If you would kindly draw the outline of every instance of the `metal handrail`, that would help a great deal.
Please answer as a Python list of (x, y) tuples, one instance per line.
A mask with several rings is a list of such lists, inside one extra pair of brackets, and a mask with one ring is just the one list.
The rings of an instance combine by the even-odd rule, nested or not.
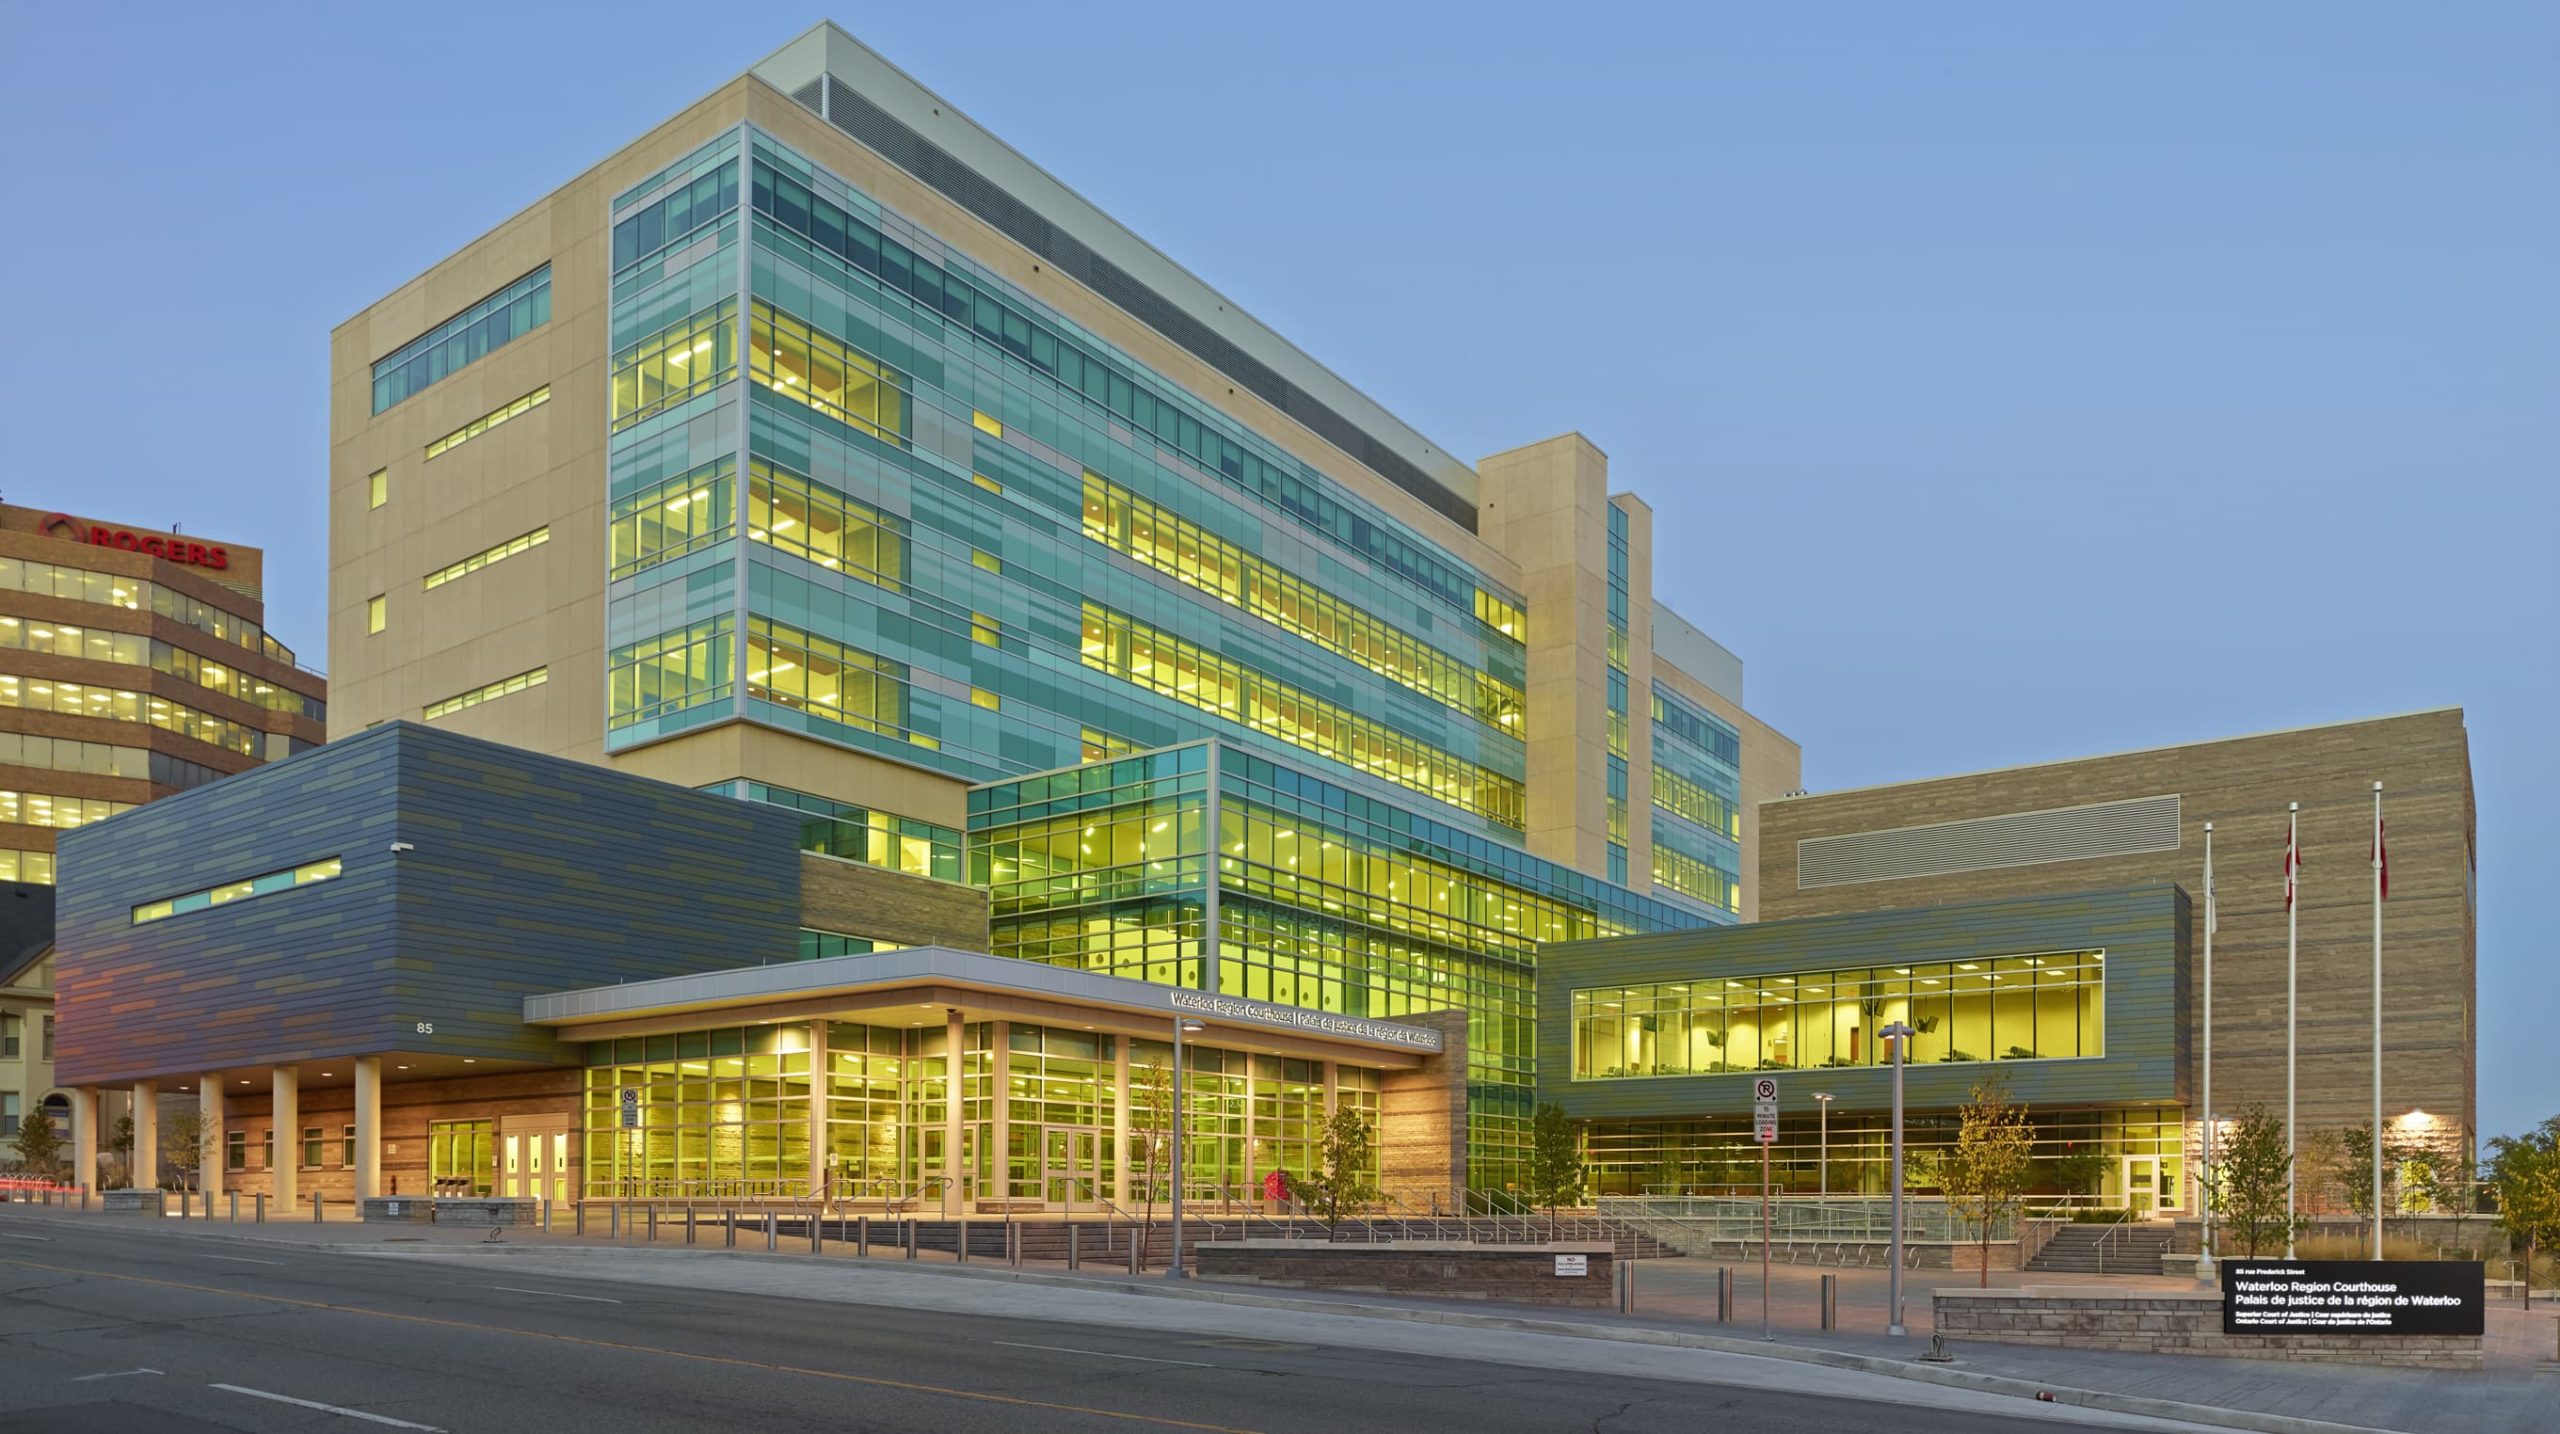
[(2119, 1217), (2107, 1223), (2105, 1230), (2095, 1242), (2096, 1260), (2099, 1275), (2105, 1273), (2106, 1254), (2109, 1244), (2120, 1234), (2129, 1232), (2133, 1216), (2138, 1212), (2130, 1202)]

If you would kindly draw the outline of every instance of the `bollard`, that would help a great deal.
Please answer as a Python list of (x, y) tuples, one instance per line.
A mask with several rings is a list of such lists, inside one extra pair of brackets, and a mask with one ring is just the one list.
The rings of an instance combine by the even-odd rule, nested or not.
[(648, 1207), (646, 1225), (646, 1238), (648, 1242), (655, 1243), (658, 1238), (658, 1207), (653, 1204)]
[(1071, 1272), (1080, 1269), (1078, 1227), (1071, 1222), (1067, 1226), (1067, 1246), (1066, 1255), (1067, 1267)]
[(254, 1197), (254, 1223), (263, 1224), (264, 1220), (264, 1212), (267, 1196), (265, 1192), (258, 1192)]
[(181, 1208), (179, 1216), (182, 1222), (192, 1217), (193, 1212), (191, 1196), (191, 1191), (183, 1187), (180, 1192), (181, 1196)]
[(573, 1233), (582, 1238), (585, 1232), (586, 1214), (583, 1199), (573, 1205)]
[(235, 1190), (229, 1193), (229, 1213), (230, 1223), (238, 1224), (238, 1192)]
[(1825, 1274), (1821, 1276), (1820, 1294), (1821, 1300), (1821, 1329), (1826, 1332), (1834, 1332), (1837, 1328), (1837, 1275)]
[(855, 1226), (856, 1254), (857, 1258), (867, 1258), (870, 1239), (869, 1216), (857, 1216)]
[(541, 1232), (547, 1236), (552, 1233), (552, 1198), (547, 1195), (542, 1198), (541, 1207)]
[(689, 1246), (694, 1245), (697, 1240), (697, 1219), (696, 1212), (689, 1204), (686, 1210), (684, 1242)]
[(776, 1215), (771, 1210), (765, 1214), (765, 1249), (770, 1253), (777, 1249), (777, 1233)]
[(1719, 1322), (1730, 1323), (1733, 1317), (1733, 1301), (1734, 1297), (1733, 1274), (1730, 1267), (1720, 1267), (1718, 1272), (1717, 1295), (1717, 1318)]
[(737, 1213), (734, 1208), (723, 1212), (725, 1224), (724, 1247), (732, 1249), (736, 1248), (737, 1222)]
[(622, 1212), (619, 1202), (608, 1207), (608, 1238), (616, 1241), (620, 1239), (621, 1223), (620, 1216)]
[(312, 1196), (313, 1223), (322, 1223), (322, 1197), (320, 1193), (315, 1191)]
[(1141, 1257), (1144, 1238), (1133, 1225), (1129, 1256), (1129, 1272), (1133, 1277), (1141, 1273)]
[(813, 1212), (809, 1217), (808, 1234), (810, 1253), (816, 1255), (823, 1255), (823, 1232), (821, 1220), (817, 1213)]
[(917, 1232), (915, 1219), (911, 1216), (904, 1222), (905, 1258), (913, 1262), (917, 1257)]

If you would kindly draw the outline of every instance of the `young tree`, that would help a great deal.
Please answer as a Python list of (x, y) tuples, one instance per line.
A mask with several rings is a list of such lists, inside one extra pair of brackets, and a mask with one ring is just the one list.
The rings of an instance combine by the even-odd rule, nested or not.
[(1323, 1127), (1322, 1164), (1318, 1171), (1290, 1178), (1290, 1184), (1303, 1193), (1309, 1210), (1325, 1222), (1329, 1241), (1337, 1236), (1339, 1223), (1374, 1199), (1378, 1193), (1367, 1177), (1374, 1149), (1373, 1132), (1367, 1119), (1347, 1104), (1326, 1120)]
[(2306, 1215), (2333, 1212), (2347, 1193), (2349, 1152), (2342, 1130), (2320, 1127), (2302, 1132), (2298, 1145), (2298, 1158), (2293, 1168), (2298, 1211)]
[(13, 1136), (12, 1144), (22, 1170), (30, 1176), (52, 1180), (60, 1180), (63, 1142), (50, 1120), (43, 1113), (26, 1114)]
[(2287, 1223), (2287, 1180), (2293, 1164), (2287, 1152), (2284, 1122), (2261, 1106), (2253, 1105), (2239, 1115), (2228, 1135), (2217, 1142), (2216, 1178), (2208, 1192), (2220, 1234), (2238, 1240), (2248, 1258), (2258, 1256), (2261, 1245), (2279, 1245), (2288, 1235), (2308, 1226), (2308, 1218), (2298, 1214)]
[(197, 1189), (197, 1178), (219, 1137), (219, 1132), (211, 1128), (199, 1108), (183, 1108), (168, 1115), (160, 1124), (159, 1157), (180, 1180), (182, 1189)]
[[(1133, 1137), (1138, 1143), (1139, 1168), (1138, 1177), (1145, 1209), (1145, 1231), (1152, 1231), (1154, 1207), (1170, 1165), (1171, 1151), (1170, 1134), (1175, 1095), (1174, 1080), (1162, 1059), (1150, 1059), (1133, 1082)], [(1140, 1269), (1144, 1269), (1146, 1237), (1142, 1232), (1138, 1238)]]
[(1530, 1199), (1548, 1209), (1550, 1217), (1550, 1237), (1554, 1235), (1556, 1210), (1559, 1206), (1579, 1205), (1583, 1198), (1585, 1169), (1577, 1135), (1562, 1109), (1553, 1103), (1541, 1103), (1534, 1109), (1528, 1170)]
[(101, 1189), (111, 1184), (118, 1188), (128, 1188), (131, 1183), (132, 1157), (136, 1141), (134, 1120), (129, 1112), (119, 1118), (110, 1131), (107, 1150), (116, 1158), (116, 1168), (112, 1180), (100, 1181)]
[(2553, 1117), (2520, 1137), (2496, 1137), (2489, 1143), (2490, 1161), (2487, 1173), (2498, 1200), (2501, 1222), (2513, 1238), (2522, 1241), (2525, 1251), (2525, 1303), (2529, 1310), (2534, 1266), (2539, 1245), (2560, 1238), (2560, 1117)]
[(2005, 1082), (1995, 1076), (1976, 1083), (1961, 1113), (1956, 1144), (1940, 1158), (1938, 1180), (1954, 1211), (1977, 1226), (1981, 1285), (1987, 1288), (1989, 1245), (1993, 1226), (2020, 1206), (2032, 1172), (2032, 1134), (2025, 1105), (2010, 1103)]

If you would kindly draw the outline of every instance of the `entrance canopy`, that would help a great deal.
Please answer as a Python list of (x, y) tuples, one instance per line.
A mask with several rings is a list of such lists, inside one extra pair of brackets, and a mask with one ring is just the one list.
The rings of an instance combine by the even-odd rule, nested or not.
[(966, 1021), (1007, 1020), (1147, 1037), (1162, 1037), (1176, 1019), (1195, 1019), (1210, 1027), (1219, 1046), (1259, 1053), (1338, 1061), (1384, 1070), (1413, 1069), (1444, 1049), (1442, 1033), (1427, 1027), (1222, 996), (1142, 981), (939, 947), (918, 948), (742, 968), (526, 997), (523, 1019), (575, 1043), (690, 1029), (710, 1023), (743, 1025), (818, 1018), (851, 1019), (874, 1025), (939, 1026), (954, 1012)]

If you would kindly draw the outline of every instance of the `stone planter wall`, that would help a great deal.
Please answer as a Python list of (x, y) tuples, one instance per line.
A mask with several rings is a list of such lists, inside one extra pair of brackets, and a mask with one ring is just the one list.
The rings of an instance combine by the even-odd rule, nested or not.
[(360, 1219), (367, 1223), (429, 1223), (435, 1220), (435, 1202), (427, 1198), (405, 1196), (367, 1198), (361, 1202)]
[[(1615, 1308), (1615, 1253), (1606, 1242), (1571, 1242), (1543, 1245), (1482, 1245), (1436, 1242), (1332, 1244), (1317, 1240), (1256, 1240), (1195, 1245), (1198, 1275), (1201, 1279), (1271, 1287), (1323, 1289), (1604, 1309)], [(1586, 1274), (1560, 1277), (1555, 1271), (1558, 1255), (1581, 1257)]]
[(2421, 1368), (2478, 1370), (2483, 1367), (2482, 1339), (2476, 1336), (2405, 1336), (2347, 1333), (2321, 1334), (2225, 1334), (2222, 1329), (2222, 1299), (2218, 1293), (2122, 1292), (2094, 1288), (2032, 1286), (2006, 1290), (1941, 1289), (1932, 1292), (1935, 1332), (1948, 1338), (2061, 1347)]
[(139, 1214), (155, 1216), (165, 1215), (168, 1209), (167, 1192), (156, 1189), (118, 1189), (103, 1192), (103, 1210), (111, 1214)]
[(440, 1198), (433, 1201), (433, 1221), (440, 1224), (469, 1227), (500, 1227), (523, 1228), (537, 1226), (540, 1222), (541, 1201), (534, 1199), (480, 1198)]

